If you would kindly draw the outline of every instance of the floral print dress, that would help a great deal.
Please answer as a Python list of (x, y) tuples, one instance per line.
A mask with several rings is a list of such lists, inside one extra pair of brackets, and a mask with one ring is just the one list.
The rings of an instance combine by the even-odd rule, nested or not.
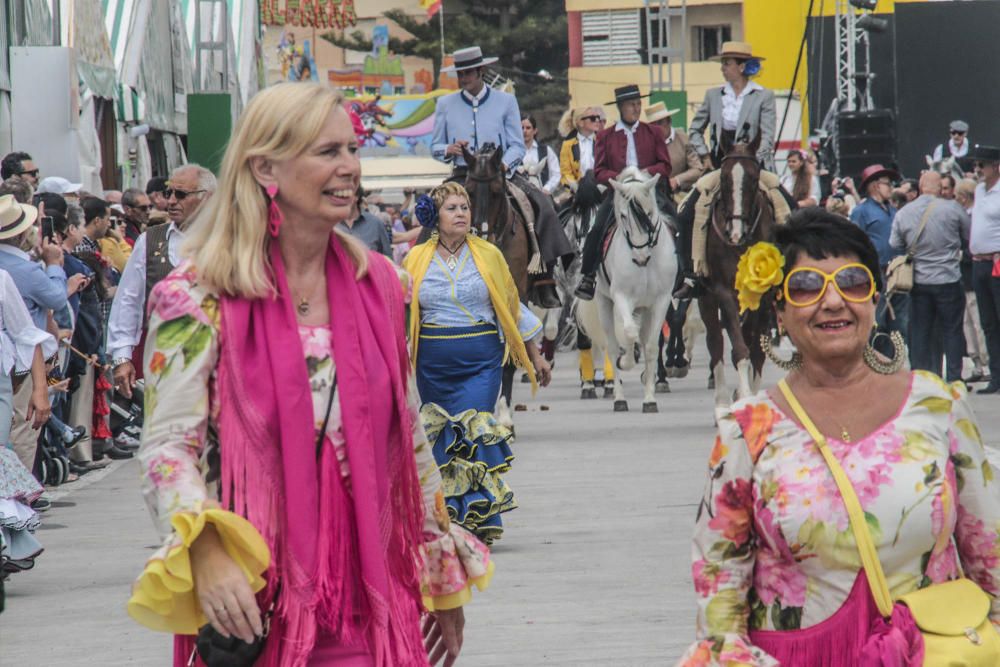
[[(197, 515), (218, 505), (218, 457), (216, 431), (218, 408), (216, 385), (221, 336), (218, 298), (197, 283), (194, 268), (187, 264), (168, 276), (153, 301), (146, 347), (145, 421), (142, 447), (138, 455), (141, 468), (143, 493), (154, 520), (164, 538), (163, 545), (150, 559), (133, 592), (141, 587), (146, 574), (169, 566), (176, 551), (185, 547), (183, 537), (177, 532), (177, 514)], [(426, 512), (424, 528), (424, 602), (427, 609), (459, 607), (470, 599), (472, 583), (484, 589), (494, 569), (487, 548), (467, 531), (449, 521), (441, 491), (441, 479), (418, 416), (412, 377), (408, 390), (409, 407), (413, 417), (415, 456)], [(299, 328), (311, 386), (317, 435), (322, 427), (335, 374), (329, 326)], [(343, 476), (350, 489), (350, 469), (341, 424), (339, 401), (335, 395), (326, 432), (335, 449)]]
[[(693, 547), (692, 575), (698, 601), (697, 640), (679, 661), (682, 667), (717, 665), (777, 665), (776, 661), (749, 641), (748, 630), (793, 630), (811, 627), (832, 616), (845, 601), (862, 567), (847, 512), (831, 473), (809, 434), (786, 414), (764, 393), (737, 403), (718, 419), (719, 433), (710, 456), (706, 489), (698, 510)], [(897, 416), (860, 441), (849, 443), (828, 437), (829, 446), (851, 480), (865, 513), (893, 597), (961, 576), (962, 571), (994, 598), (990, 619), (1000, 621), (1000, 485), (986, 456), (978, 428), (961, 384), (947, 385), (930, 372), (913, 372), (909, 393)]]

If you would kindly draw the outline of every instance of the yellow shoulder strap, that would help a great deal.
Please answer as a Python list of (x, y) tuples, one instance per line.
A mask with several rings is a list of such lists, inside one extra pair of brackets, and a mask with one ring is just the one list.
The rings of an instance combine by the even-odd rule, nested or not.
[(792, 392), (784, 378), (779, 383), (779, 388), (798, 419), (810, 434), (831, 471), (848, 512), (851, 527), (857, 543), (863, 567), (871, 590), (881, 615), (887, 618), (891, 616), (893, 603), (886, 579), (861, 506), (851, 483), (843, 469), (830, 450), (825, 437), (814, 424)]

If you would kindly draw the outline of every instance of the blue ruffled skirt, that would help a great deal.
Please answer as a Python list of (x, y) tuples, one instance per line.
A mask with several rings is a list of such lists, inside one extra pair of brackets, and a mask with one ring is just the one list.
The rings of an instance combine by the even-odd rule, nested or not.
[(500, 515), (517, 507), (513, 494), (500, 475), (508, 470), (514, 457), (510, 449), (511, 432), (496, 421), (492, 413), (500, 391), (504, 348), (495, 324), (481, 324), (467, 327), (446, 327), (427, 325), (421, 327), (416, 368), (417, 387), (422, 401), (421, 418), (442, 477), (443, 490), (450, 518), (490, 544), (501, 536), (503, 529)]

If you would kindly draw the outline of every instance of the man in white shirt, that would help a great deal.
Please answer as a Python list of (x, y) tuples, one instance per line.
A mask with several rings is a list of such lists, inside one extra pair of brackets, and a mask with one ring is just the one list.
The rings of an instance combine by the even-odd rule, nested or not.
[(976, 188), (973, 208), (969, 247), (973, 260), (973, 284), (988, 352), (991, 380), (987, 386), (977, 393), (994, 394), (1000, 392), (1000, 277), (996, 277), (998, 264), (1000, 264), (1000, 147), (977, 145), (968, 154), (983, 175), (983, 180)]
[(170, 177), (165, 194), (170, 222), (149, 227), (137, 240), (123, 272), (110, 313), (107, 346), (114, 368), (114, 384), (116, 389), (129, 399), (137, 378), (136, 365), (141, 366), (141, 356), (135, 354), (143, 337), (146, 321), (145, 314), (148, 295), (157, 282), (181, 262), (180, 250), (185, 230), (199, 208), (216, 189), (216, 180), (212, 172), (198, 165), (188, 164), (174, 170)]

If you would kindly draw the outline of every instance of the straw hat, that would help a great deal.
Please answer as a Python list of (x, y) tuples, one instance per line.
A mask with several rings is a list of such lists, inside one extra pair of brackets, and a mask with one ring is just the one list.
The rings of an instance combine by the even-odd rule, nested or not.
[(726, 58), (766, 60), (762, 56), (754, 55), (750, 43), (746, 42), (729, 41), (722, 44), (722, 49), (720, 53), (709, 58), (709, 60), (717, 61)]
[(18, 236), (34, 224), (37, 218), (37, 210), (34, 206), (18, 203), (12, 195), (0, 196), (0, 239), (6, 239)]
[(664, 102), (660, 101), (651, 105), (645, 110), (646, 122), (651, 123), (659, 121), (663, 119), (671, 117), (680, 112), (680, 109), (667, 109)]

